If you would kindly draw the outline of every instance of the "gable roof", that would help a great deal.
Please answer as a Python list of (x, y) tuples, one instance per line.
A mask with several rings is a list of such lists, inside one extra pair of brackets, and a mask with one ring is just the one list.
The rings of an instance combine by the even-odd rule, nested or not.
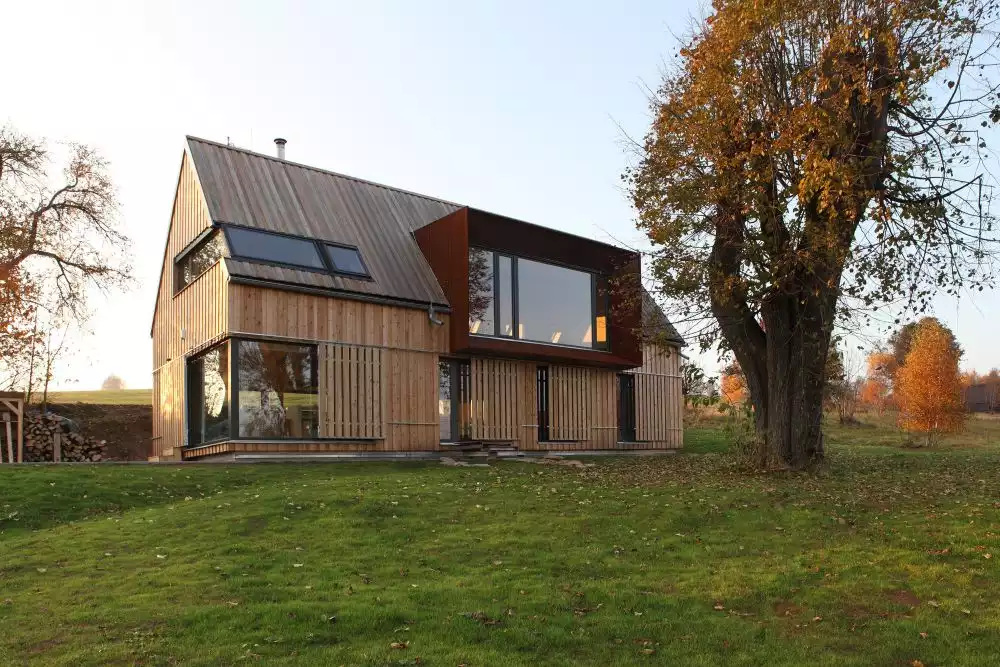
[(642, 333), (644, 339), (655, 344), (664, 342), (675, 343), (681, 346), (686, 344), (684, 340), (649, 291), (643, 285), (642, 290)]
[(236, 281), (240, 277), (424, 303), (449, 304), (432, 270), (412, 236), (412, 231), (459, 209), (461, 205), (189, 136), (187, 142), (213, 223), (227, 222), (254, 228), (358, 246), (373, 280), (362, 280), (226, 258), (226, 269)]
[[(225, 257), (225, 268), (232, 279), (361, 294), (376, 297), (448, 306), (447, 298), (413, 236), (414, 231), (467, 206), (199, 138), (187, 136), (187, 149), (212, 222), (233, 224), (359, 247), (373, 280), (362, 280)], [(684, 341), (649, 292), (642, 287), (642, 329), (645, 336), (684, 345)], [(161, 273), (166, 270), (167, 259), (165, 255)]]

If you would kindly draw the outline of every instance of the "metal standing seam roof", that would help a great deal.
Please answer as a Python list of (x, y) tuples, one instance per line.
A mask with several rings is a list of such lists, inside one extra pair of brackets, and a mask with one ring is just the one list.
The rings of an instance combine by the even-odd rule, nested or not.
[[(188, 147), (212, 220), (315, 239), (357, 246), (370, 272), (372, 281), (226, 258), (226, 268), (231, 276), (305, 287), (357, 293), (375, 297), (448, 305), (448, 300), (414, 238), (412, 232), (465, 206), (214, 142), (188, 136)], [(684, 345), (681, 337), (651, 295), (642, 288), (643, 332)]]
[(234, 276), (411, 301), (447, 305), (447, 299), (411, 232), (459, 209), (460, 205), (189, 136), (188, 145), (212, 220), (357, 246), (374, 280), (368, 281), (226, 258), (227, 271)]

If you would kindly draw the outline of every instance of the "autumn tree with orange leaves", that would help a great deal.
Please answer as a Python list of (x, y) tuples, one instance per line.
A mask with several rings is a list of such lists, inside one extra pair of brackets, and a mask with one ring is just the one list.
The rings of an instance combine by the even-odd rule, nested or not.
[(962, 386), (958, 363), (959, 358), (949, 339), (948, 332), (939, 323), (923, 323), (915, 332), (912, 345), (902, 368), (898, 371), (896, 392), (900, 407), (900, 426), (909, 431), (926, 434), (928, 443), (933, 442), (939, 434), (960, 431), (964, 423), (965, 407), (962, 398)]
[(720, 386), (720, 391), (723, 401), (731, 405), (739, 405), (745, 402), (748, 397), (746, 383), (738, 363), (731, 363), (725, 368), (721, 377)]
[(677, 317), (705, 324), (696, 334), (704, 348), (719, 344), (739, 361), (753, 406), (762, 467), (800, 468), (823, 457), (822, 421), (826, 362), (835, 324), (847, 312), (871, 312), (888, 303), (902, 303), (914, 311), (925, 309), (936, 292), (982, 287), (993, 280), (992, 258), (1000, 245), (989, 202), (996, 180), (984, 161), (985, 139), (980, 127), (1000, 122), (998, 8), (996, 0), (713, 0), (711, 14), (687, 40), (652, 101), (652, 123), (633, 165), (623, 176), (639, 218), (637, 222), (654, 246), (649, 269), (662, 297), (674, 305)]

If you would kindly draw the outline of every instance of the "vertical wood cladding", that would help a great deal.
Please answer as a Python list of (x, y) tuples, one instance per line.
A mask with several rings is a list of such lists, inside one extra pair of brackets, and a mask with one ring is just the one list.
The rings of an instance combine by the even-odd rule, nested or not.
[(158, 400), (154, 405), (152, 456), (167, 459), (179, 459), (183, 440), (184, 419), (183, 414), (183, 358), (185, 354), (224, 334), (228, 318), (226, 292), (227, 275), (222, 261), (215, 264), (178, 293), (174, 293), (173, 261), (175, 256), (211, 225), (207, 207), (189, 156), (185, 153), (179, 175), (160, 280), (152, 332), (154, 380), (154, 395)]
[[(439, 449), (439, 425), (437, 413), (437, 363), (440, 354), (448, 351), (448, 314), (437, 315), (446, 325), (434, 325), (424, 310), (229, 283), (229, 330), (232, 336), (247, 335), (296, 339), (320, 344), (320, 406), (323, 437), (370, 440), (329, 445), (340, 451), (433, 451)], [(314, 451), (307, 442), (300, 451)]]
[(617, 371), (590, 367), (549, 365), (549, 400), (550, 442), (538, 442), (536, 363), (520, 360), (472, 359), (471, 430), (473, 439), (513, 442), (524, 451), (556, 451), (626, 449), (673, 449), (682, 446), (682, 420), (678, 349), (647, 349), (647, 364), (636, 370), (637, 443), (618, 443), (618, 390)]
[(470, 415), (471, 437), (475, 439), (494, 441), (517, 441), (519, 433), (521, 401), (519, 399), (521, 385), (518, 381), (519, 373), (527, 372), (526, 363), (516, 361), (478, 358), (471, 361)]
[(683, 401), (680, 371), (680, 350), (674, 346), (662, 347), (649, 345), (644, 349), (644, 366), (630, 372), (635, 375), (636, 415), (636, 435), (640, 443), (656, 443), (665, 448), (680, 448), (682, 444)]
[(380, 439), (384, 437), (385, 417), (383, 348), (325, 343), (319, 346), (319, 377), (320, 436), (324, 438), (343, 438)]
[(184, 419), (183, 410), (184, 393), (183, 389), (184, 377), (184, 359), (177, 358), (159, 367), (153, 374), (153, 413), (151, 458), (162, 460), (179, 459), (183, 440)]

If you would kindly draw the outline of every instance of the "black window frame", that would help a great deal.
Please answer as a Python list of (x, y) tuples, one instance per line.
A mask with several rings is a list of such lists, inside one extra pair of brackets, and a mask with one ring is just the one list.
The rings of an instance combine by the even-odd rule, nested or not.
[[(230, 346), (231, 381), (236, 401), (235, 407), (232, 411), (230, 427), (231, 439), (242, 442), (303, 441), (314, 442), (340, 439), (323, 438), (319, 436), (321, 419), (320, 414), (321, 406), (319, 400), (319, 344), (315, 342), (261, 337), (241, 336), (229, 338)], [(239, 419), (240, 415), (239, 396), (240, 389), (239, 380), (239, 349), (242, 342), (267, 343), (311, 348), (310, 372), (315, 383), (315, 392), (307, 392), (317, 396), (317, 433), (316, 437), (294, 436), (241, 436)], [(349, 438), (350, 441), (358, 438)]]
[[(233, 406), (233, 360), (231, 339), (226, 339), (220, 342), (204, 348), (184, 359), (184, 424), (185, 428), (184, 447), (189, 448), (201, 447), (232, 440), (235, 421), (234, 416), (236, 411)], [(193, 435), (194, 425), (192, 421), (193, 397), (199, 396), (198, 406), (200, 411), (203, 405), (204, 378), (203, 365), (201, 373), (197, 375), (198, 383), (198, 388), (195, 392), (195, 375), (193, 371), (197, 364), (203, 360), (210, 353), (221, 348), (226, 348), (229, 366), (228, 372), (229, 376), (226, 399), (229, 411), (228, 428), (229, 433), (209, 440), (200, 440), (193, 442)], [(203, 417), (200, 417), (200, 432), (204, 431)]]
[[(175, 296), (206, 273), (225, 257), (224, 253), (214, 262), (186, 283), (182, 283), (183, 274), (181, 265), (184, 261), (211, 241), (213, 236), (223, 233), (214, 225), (203, 231), (174, 257), (173, 264), (173, 295)], [(223, 236), (223, 242), (226, 249), (231, 248), (227, 238)]]
[[(475, 250), (493, 253), (493, 301), (492, 305), (494, 328), (494, 334), (469, 332), (470, 336), (507, 339), (529, 344), (544, 345), (601, 352), (609, 352), (611, 348), (610, 325), (610, 286), (606, 287), (603, 302), (603, 313), (605, 317), (605, 340), (602, 344), (597, 341), (597, 320), (599, 315), (598, 304), (600, 300), (599, 283), (603, 282), (609, 286), (610, 276), (584, 268), (533, 257), (521, 256), (480, 246), (469, 246), (470, 253)], [(519, 292), (519, 263), (520, 259), (579, 272), (585, 273), (590, 276), (591, 324), (591, 346), (528, 340), (519, 337), (520, 315)], [(501, 330), (500, 297), (504, 292), (509, 293), (512, 303), (512, 330), (510, 335), (503, 334)], [(500, 280), (500, 257), (510, 258), (511, 262), (511, 285), (502, 291)]]
[(551, 442), (549, 400), (550, 400), (549, 383), (549, 366), (543, 365), (536, 366), (536, 404), (537, 426), (537, 438), (538, 442)]
[[(347, 277), (371, 280), (371, 274), (367, 263), (358, 247), (342, 243), (327, 241), (318, 241), (321, 246), (321, 257), (330, 265), (331, 273)], [(363, 273), (349, 271), (337, 268), (334, 262), (326, 251), (326, 247), (332, 247), (345, 249), (354, 251), (357, 255), (359, 261), (363, 268)]]
[[(319, 341), (249, 335), (227, 337), (227, 338), (203, 349), (198, 350), (185, 358), (184, 395), (184, 449), (188, 450), (226, 442), (342, 442), (375, 441), (380, 438), (350, 437), (340, 438), (320, 437), (318, 433), (321, 426), (317, 428), (317, 437), (280, 436), (252, 437), (239, 436), (239, 343), (246, 341), (291, 345), (310, 346), (313, 350), (311, 372), (316, 382), (317, 410), (321, 425), (323, 405), (319, 402)], [(227, 399), (230, 411), (228, 423), (229, 435), (202, 442), (191, 442), (191, 414), (193, 393), (190, 386), (192, 363), (220, 346), (227, 346), (229, 362), (229, 385), (227, 389)], [(468, 395), (468, 361), (459, 360), (458, 365), (464, 395)]]
[(440, 387), (440, 365), (447, 365), (449, 374), (449, 386), (451, 405), (450, 425), (451, 439), (439, 438), (440, 443), (453, 443), (467, 441), (471, 438), (471, 363), (469, 359), (459, 358), (439, 357), (438, 382)]
[(618, 373), (617, 378), (617, 388), (618, 392), (617, 401), (618, 443), (637, 443), (637, 416), (635, 375), (631, 373)]
[[(341, 242), (312, 238), (299, 235), (256, 228), (230, 222), (215, 222), (217, 226), (223, 230), (231, 258), (235, 260), (317, 273), (360, 280), (374, 281), (364, 255), (358, 246)], [(231, 229), (292, 239), (306, 242), (312, 245), (322, 265), (321, 267), (265, 259), (236, 254), (230, 236)], [(362, 274), (338, 269), (332, 262), (325, 249), (326, 245), (352, 250), (356, 252), (366, 273)]]

